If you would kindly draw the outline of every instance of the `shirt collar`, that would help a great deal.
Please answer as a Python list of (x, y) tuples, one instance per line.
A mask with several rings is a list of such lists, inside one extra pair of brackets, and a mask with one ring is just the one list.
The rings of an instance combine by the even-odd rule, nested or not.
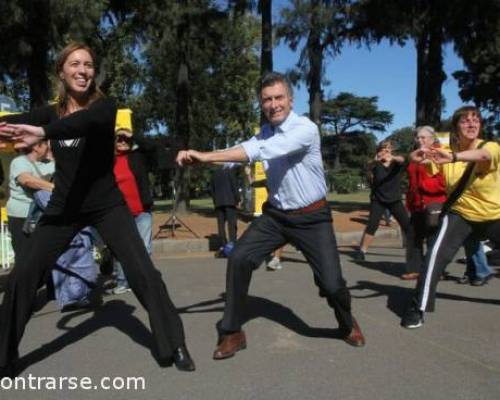
[(280, 124), (274, 127), (270, 125), (271, 130), (275, 132), (285, 132), (288, 128), (295, 118), (297, 118), (297, 115), (292, 109), (289, 114), (285, 120)]

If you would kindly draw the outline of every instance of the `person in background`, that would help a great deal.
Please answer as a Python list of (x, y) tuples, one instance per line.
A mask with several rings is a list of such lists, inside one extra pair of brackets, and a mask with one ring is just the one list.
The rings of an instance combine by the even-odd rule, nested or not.
[(95, 79), (97, 72), (95, 53), (87, 46), (79, 43), (71, 43), (62, 50), (55, 63), (55, 81), (58, 85), (58, 101), (54, 104), (34, 109), (28, 113), (0, 117), (0, 135), (4, 141), (14, 141), (15, 147), (20, 148), (37, 144), (49, 138), (56, 165), (54, 176), (55, 187), (48, 205), (33, 234), (30, 249), (25, 259), (9, 273), (0, 313), (0, 377), (17, 375), (18, 347), (32, 313), (38, 285), (44, 275), (51, 269), (77, 232), (86, 226), (94, 226), (104, 241), (122, 264), (133, 292), (148, 312), (152, 334), (153, 352), (160, 366), (169, 366), (173, 364), (181, 371), (195, 371), (195, 365), (187, 350), (182, 321), (170, 298), (160, 272), (155, 268), (139, 234), (134, 220), (127, 207), (116, 183), (113, 171), (114, 162), (116, 109), (114, 102), (106, 98), (97, 86)]
[[(401, 275), (401, 279), (406, 280), (414, 280), (418, 278), (424, 258), (424, 243), (428, 249), (438, 228), (433, 229), (426, 226), (425, 209), (426, 205), (433, 203), (439, 203), (443, 204), (446, 200), (445, 184), (443, 175), (437, 171), (434, 175), (427, 169), (425, 165), (410, 161), (407, 168), (409, 185), (406, 197), (406, 206), (410, 213), (410, 224), (407, 235), (406, 259), (405, 272)], [(436, 134), (432, 126), (423, 126), (417, 128), (415, 132), (415, 141), (418, 149), (431, 148), (439, 143)]]
[[(118, 110), (116, 126), (114, 175), (118, 186), (135, 221), (140, 236), (149, 255), (152, 253), (152, 210), (153, 202), (148, 175), (149, 164), (148, 160), (149, 154), (154, 150), (154, 146), (145, 139), (138, 136), (133, 136), (131, 114), (130, 110)], [(118, 295), (131, 291), (121, 263), (114, 257), (114, 268), (115, 281), (111, 283), (111, 287), (106, 289), (106, 293)], [(141, 147), (136, 143), (142, 143)]]
[(283, 246), (278, 249), (274, 251), (270, 260), (267, 262), (266, 269), (270, 271), (275, 271), (280, 270), (283, 268), (281, 262), (281, 260), (285, 246)]
[(55, 168), (54, 162), (48, 159), (49, 151), (49, 146), (48, 141), (44, 140), (39, 143), (34, 144), (22, 150), (22, 154), (17, 156), (11, 161), (9, 175), (9, 197), (6, 205), (6, 209), (8, 217), (8, 225), (12, 240), (12, 245), (15, 257), (15, 264), (23, 262), (28, 252), (30, 245), (30, 235), (23, 230), (30, 207), (33, 201), (33, 195), (35, 191), (40, 190), (53, 191), (54, 185), (50, 180)]
[(375, 159), (368, 166), (369, 180), (371, 184), (370, 207), (369, 220), (364, 232), (358, 249), (353, 258), (359, 260), (364, 260), (368, 248), (372, 242), (378, 229), (381, 218), (385, 210), (389, 210), (399, 224), (403, 235), (406, 236), (407, 231), (410, 224), (407, 212), (402, 202), (401, 185), (401, 173), (403, 172), (405, 160), (402, 156), (392, 154), (393, 148), (391, 141), (383, 141), (377, 147)]
[(490, 266), (486, 255), (484, 249), (483, 243), (475, 237), (469, 237), (464, 242), (466, 270), (463, 276), (458, 279), (457, 283), (462, 284), (469, 284), (472, 286), (482, 286), (488, 283), (491, 278), (495, 276), (495, 273)]
[[(215, 213), (217, 221), (218, 235), (220, 242), (220, 248), (216, 253), (216, 257), (226, 257), (224, 249), (228, 242), (235, 243), (237, 238), (237, 205), (239, 202), (238, 186), (234, 170), (231, 165), (223, 166), (215, 168), (213, 173), (210, 188), (211, 193), (215, 209)], [(226, 225), (227, 223), (228, 236), (226, 236)]]

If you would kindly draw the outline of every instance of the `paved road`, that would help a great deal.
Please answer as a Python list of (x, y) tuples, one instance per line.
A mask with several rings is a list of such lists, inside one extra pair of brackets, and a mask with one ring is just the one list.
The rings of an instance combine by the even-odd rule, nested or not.
[[(403, 264), (403, 252), (395, 241), (379, 240), (377, 247), (373, 247), (366, 261), (360, 264), (351, 261), (348, 248), (342, 250), (344, 274), (352, 290), (354, 311), (367, 337), (367, 346), (362, 349), (352, 348), (336, 338), (336, 323), (324, 300), (319, 298), (308, 267), (297, 253), (288, 249), (282, 272), (268, 272), (263, 268), (255, 272), (251, 287), (248, 321), (245, 326), (249, 348), (231, 359), (217, 362), (211, 359), (216, 337), (214, 326), (221, 315), (223, 304), (220, 296), (224, 289), (225, 263), (204, 254), (173, 258), (157, 257), (156, 263), (162, 271), (172, 296), (182, 313), (190, 349), (197, 363), (197, 372), (183, 373), (173, 368), (160, 369), (149, 354), (150, 337), (146, 315), (132, 294), (104, 298), (106, 303), (95, 312), (60, 314), (52, 302), (37, 312), (28, 326), (21, 348), (24, 361), (30, 365), (22, 372), (22, 377), (92, 377), (93, 385), (105, 377), (145, 377), (145, 391), (95, 389), (24, 391), (0, 390), (0, 399), (162, 399), (301, 400), (446, 399), (500, 399), (500, 279), (495, 279), (484, 287), (461, 286), (451, 281), (442, 281), (436, 312), (427, 316), (424, 328), (411, 331), (399, 327), (400, 315), (413, 284), (398, 279)], [(460, 276), (464, 267), (456, 264), (450, 267), (451, 275)]]

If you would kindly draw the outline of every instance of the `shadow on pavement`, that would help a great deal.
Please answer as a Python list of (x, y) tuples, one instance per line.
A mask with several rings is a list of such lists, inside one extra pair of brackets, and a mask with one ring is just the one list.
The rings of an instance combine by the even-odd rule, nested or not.
[[(334, 338), (341, 339), (343, 336), (339, 329), (327, 328), (320, 328), (312, 327), (307, 324), (289, 308), (270, 300), (254, 296), (248, 296), (246, 310), (243, 320), (243, 324), (257, 318), (264, 318), (279, 324), (300, 335), (306, 337), (329, 338)], [(179, 313), (196, 313), (223, 312), (223, 305), (225, 294), (221, 294), (219, 298), (197, 303), (184, 307), (178, 309)], [(333, 312), (331, 321), (326, 321), (327, 326), (331, 322), (332, 325), (336, 324)], [(209, 308), (202, 308), (214, 306), (221, 304), (221, 306)], [(220, 321), (216, 324), (219, 326)]]
[[(57, 328), (66, 332), (52, 341), (29, 353), (20, 358), (18, 362), (18, 374), (31, 365), (37, 363), (68, 346), (105, 327), (114, 327), (129, 337), (136, 343), (152, 351), (153, 347), (153, 340), (150, 332), (139, 319), (132, 315), (135, 308), (121, 300), (112, 300), (95, 309), (83, 310), (69, 314), (64, 315), (57, 323)], [(92, 313), (88, 319), (75, 326), (68, 326), (72, 319), (81, 315)]]
[[(349, 287), (351, 293), (351, 297), (355, 299), (369, 299), (383, 296), (387, 296), (387, 308), (400, 317), (402, 317), (407, 307), (410, 303), (414, 292), (414, 288), (409, 288), (392, 285), (381, 284), (368, 281), (358, 281), (357, 285)], [(490, 299), (470, 297), (462, 295), (458, 295), (447, 293), (437, 292), (437, 299), (443, 299), (476, 303), (485, 304), (500, 305), (500, 300), (496, 299)], [(354, 290), (359, 291), (367, 290), (373, 292), (365, 295), (358, 295), (353, 293)]]
[[(399, 286), (382, 284), (369, 281), (358, 281), (357, 285), (349, 287), (349, 290), (353, 299), (369, 299), (383, 296), (387, 296), (387, 308), (400, 317), (402, 317), (405, 310), (411, 299), (413, 293), (413, 289)], [(353, 291), (362, 291), (365, 290), (372, 292), (372, 293), (364, 295), (358, 295), (353, 293)]]

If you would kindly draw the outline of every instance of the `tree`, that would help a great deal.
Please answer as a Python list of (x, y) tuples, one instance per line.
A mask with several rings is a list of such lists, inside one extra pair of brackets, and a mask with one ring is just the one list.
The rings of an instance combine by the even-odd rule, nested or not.
[[(500, 5), (499, 1), (483, 0), (475, 3), (469, 3), (464, 7), (462, 20), (457, 22), (451, 29), (457, 52), (462, 58), (465, 66), (464, 70), (454, 72), (453, 76), (457, 79), (460, 89), (460, 96), (465, 101), (472, 101), (487, 113), (486, 125), (491, 133), (500, 132)], [(468, 32), (464, 35), (463, 25)], [(463, 23), (464, 18), (468, 23)]]
[(378, 96), (368, 97), (359, 97), (351, 93), (341, 92), (336, 97), (327, 100), (322, 104), (321, 119), (322, 126), (332, 127), (335, 135), (344, 134), (353, 129), (353, 128), (381, 132), (385, 131), (386, 127), (392, 122), (393, 116), (389, 111), (385, 111), (379, 110), (377, 104)]
[(291, 0), (291, 7), (282, 9), (282, 19), (278, 26), (277, 35), (285, 41), (294, 52), (305, 40), (305, 45), (301, 51), (300, 57), (295, 69), (291, 73), (291, 77), (294, 82), (304, 81), (308, 87), (309, 97), (309, 117), (320, 126), (321, 107), (323, 95), (322, 88), (322, 81), (325, 59), (328, 55), (335, 56), (339, 54), (343, 43), (347, 36), (347, 28), (349, 24), (348, 6), (351, 1), (343, 0)]
[[(370, 157), (359, 140), (361, 133), (372, 132), (383, 132), (392, 121), (393, 115), (387, 111), (379, 110), (377, 104), (378, 99), (376, 96), (372, 97), (360, 97), (350, 93), (342, 92), (335, 97), (327, 100), (323, 103), (321, 115), (321, 122), (325, 132), (330, 132), (332, 139), (325, 143), (326, 151), (334, 155), (327, 160), (335, 169), (343, 167), (349, 162), (345, 156), (351, 152), (345, 148), (356, 144), (351, 143), (350, 135), (356, 134), (357, 139), (354, 142), (360, 143), (356, 153), (361, 155), (361, 165), (367, 162)], [(327, 146), (331, 146), (330, 150)]]
[(389, 140), (393, 143), (396, 153), (405, 155), (408, 154), (415, 149), (415, 128), (411, 127), (405, 127), (392, 131), (394, 132), (385, 139)]
[[(3, 40), (0, 58), (0, 77), (4, 84), (12, 89), (17, 84), (24, 81), (27, 86), (24, 90), (29, 93), (29, 102), (31, 107), (43, 105), (53, 97), (50, 88), (51, 65), (54, 56), (61, 47), (70, 40), (98, 37), (99, 23), (107, 3), (103, 0), (90, 1), (62, 0), (51, 1), (47, 0), (25, 0), (21, 1), (5, 0), (0, 3), (0, 34)], [(23, 90), (17, 90), (21, 95)], [(73, 18), (76, 14), (80, 18)]]
[[(143, 95), (143, 105), (150, 122), (163, 125), (177, 147), (188, 147), (211, 151), (215, 143), (227, 146), (252, 134), (256, 122), (255, 93), (255, 83), (259, 75), (258, 60), (254, 50), (258, 36), (257, 26), (253, 17), (214, 8), (209, 1), (199, 0), (188, 2), (176, 2), (169, 8), (153, 2), (154, 9), (148, 15), (147, 29), (145, 33), (145, 46), (141, 56), (145, 61), (145, 77)], [(178, 199), (177, 206), (181, 211), (189, 206), (190, 174), (197, 170), (180, 171), (177, 177)]]
[(442, 96), (442, 86), (447, 77), (443, 68), (443, 45), (450, 41), (449, 24), (456, 16), (455, 11), (455, 4), (451, 7), (448, 1), (440, 0), (363, 0), (358, 2), (352, 10), (354, 25), (351, 31), (351, 37), (356, 40), (363, 41), (369, 45), (374, 42), (379, 42), (386, 37), (393, 43), (403, 44), (412, 39), (415, 46), (417, 55), (416, 98), (416, 125), (431, 125), (439, 127), (442, 110), (444, 102)]

